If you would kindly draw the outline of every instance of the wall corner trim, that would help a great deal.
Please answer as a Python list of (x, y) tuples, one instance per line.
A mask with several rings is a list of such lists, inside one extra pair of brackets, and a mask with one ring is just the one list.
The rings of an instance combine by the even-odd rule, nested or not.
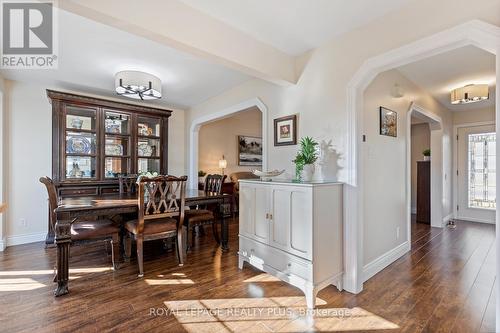
[(405, 241), (405, 242), (388, 251), (363, 267), (363, 281), (366, 281), (378, 273), (398, 259), (410, 251), (411, 247), (409, 241)]

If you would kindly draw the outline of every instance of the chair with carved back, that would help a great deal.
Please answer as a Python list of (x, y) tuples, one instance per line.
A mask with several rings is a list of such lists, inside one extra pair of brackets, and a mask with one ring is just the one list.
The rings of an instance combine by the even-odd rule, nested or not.
[(118, 179), (119, 185), (119, 193), (122, 194), (135, 194), (137, 191), (137, 181), (138, 175), (134, 174), (130, 174), (128, 175), (120, 175)]
[[(86, 220), (76, 219), (72, 222), (71, 229), (71, 237), (72, 245), (77, 245), (97, 241), (109, 242), (111, 245), (111, 256), (113, 267), (115, 269), (118, 265), (118, 257), (120, 253), (119, 249), (120, 245), (119, 227), (112, 221), (108, 219), (97, 218), (93, 220)], [(53, 230), (55, 230), (56, 216), (55, 209), (57, 208), (59, 200), (56, 187), (51, 178), (47, 177), (42, 177), (38, 180), (46, 187), (48, 193), (49, 209), (49, 220)]]
[[(188, 248), (194, 247), (195, 240), (194, 233), (194, 229), (197, 227), (202, 227), (205, 225), (212, 225), (212, 232), (217, 244), (220, 244), (220, 240), (217, 228), (217, 219), (214, 212), (218, 206), (208, 207), (186, 210), (184, 223), (186, 227)], [(220, 194), (222, 190), (222, 186), (227, 176), (223, 175), (211, 174), (206, 177), (204, 189), (205, 192), (213, 194)]]
[(143, 242), (153, 240), (175, 238), (179, 265), (183, 266), (184, 258), (182, 232), (184, 216), (185, 202), (185, 192), (187, 177), (161, 176), (151, 178), (141, 177), (137, 180), (138, 186), (138, 219), (127, 221), (125, 227), (127, 234), (125, 238), (125, 249), (126, 257), (130, 257), (131, 253), (131, 242), (132, 238), (136, 241), (139, 272), (139, 277), (144, 276), (143, 259)]

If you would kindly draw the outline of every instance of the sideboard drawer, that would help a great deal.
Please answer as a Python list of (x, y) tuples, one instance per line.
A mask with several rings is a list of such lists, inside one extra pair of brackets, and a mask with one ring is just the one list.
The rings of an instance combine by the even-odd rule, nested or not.
[(96, 187), (86, 187), (84, 188), (61, 188), (59, 191), (59, 195), (62, 197), (80, 196), (91, 195), (97, 195), (98, 193), (98, 188)]
[(112, 194), (119, 193), (119, 187), (102, 187), (101, 190), (101, 194)]
[(311, 262), (267, 245), (265, 245), (242, 236), (240, 236), (240, 254), (256, 261), (271, 267), (285, 274), (293, 274), (301, 277), (312, 282), (312, 266)]

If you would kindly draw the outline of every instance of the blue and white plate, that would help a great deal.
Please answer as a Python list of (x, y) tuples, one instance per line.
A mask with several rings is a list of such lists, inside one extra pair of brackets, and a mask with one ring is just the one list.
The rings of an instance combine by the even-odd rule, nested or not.
[(71, 136), (67, 141), (67, 153), (78, 154), (90, 154), (91, 152), (91, 143), (89, 139), (85, 137), (81, 136)]

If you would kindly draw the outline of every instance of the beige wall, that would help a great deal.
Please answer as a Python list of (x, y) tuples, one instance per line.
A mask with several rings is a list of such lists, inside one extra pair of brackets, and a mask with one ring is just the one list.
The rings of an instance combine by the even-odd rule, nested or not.
[[(407, 182), (407, 136), (411, 135), (407, 131), (408, 111), (412, 102), (439, 116), (443, 121), (442, 137), (446, 142), (452, 135), (452, 116), (450, 111), (446, 109), (426, 92), (407, 79), (396, 70), (391, 70), (378, 75), (375, 79), (367, 88), (364, 94), (364, 130), (367, 140), (363, 145), (364, 167), (364, 265), (369, 264), (375, 259), (407, 241), (407, 204), (406, 200)], [(379, 106), (383, 106), (398, 113), (398, 133), (397, 138), (379, 135)], [(443, 161), (443, 171), (445, 175), (451, 175), (451, 147), (443, 143), (444, 152), (435, 152), (434, 160), (438, 162)], [(446, 182), (442, 187), (443, 191), (443, 210), (451, 209), (451, 186), (450, 177), (442, 175)], [(393, 98), (390, 94), (391, 88), (395, 83), (399, 84), (405, 93), (402, 98)]]
[(465, 111), (459, 111), (453, 112), (453, 124), (458, 125), (460, 124), (473, 123), (491, 121), (495, 121), (495, 106), (471, 110)]
[(416, 211), (416, 204), (417, 182), (417, 161), (422, 161), (423, 157), (422, 152), (426, 149), (430, 149), (430, 129), (428, 123), (419, 123), (411, 126), (411, 207), (413, 215)]
[[(5, 226), (7, 245), (12, 245), (44, 240), (47, 229), (47, 192), (37, 179), (42, 176), (51, 176), (51, 135), (52, 129), (51, 106), (46, 95), (46, 88), (57, 89), (59, 87), (49, 87), (12, 81), (6, 81), (6, 119), (5, 156), (6, 201), (8, 205), (8, 209), (6, 213)], [(178, 175), (185, 174), (185, 134), (184, 111), (174, 111), (169, 120), (169, 173)], [(21, 223), (21, 219), (26, 220), (26, 227)]]
[(212, 122), (202, 126), (199, 132), (199, 169), (209, 173), (220, 173), (221, 171), (218, 166), (218, 162), (224, 154), (227, 161), (227, 168), (224, 173), (229, 175), (233, 172), (240, 171), (249, 171), (262, 168), (253, 166), (247, 167), (238, 165), (238, 135), (242, 135), (258, 137), (262, 137), (262, 112), (256, 108), (252, 108), (236, 114), (230, 117)]

